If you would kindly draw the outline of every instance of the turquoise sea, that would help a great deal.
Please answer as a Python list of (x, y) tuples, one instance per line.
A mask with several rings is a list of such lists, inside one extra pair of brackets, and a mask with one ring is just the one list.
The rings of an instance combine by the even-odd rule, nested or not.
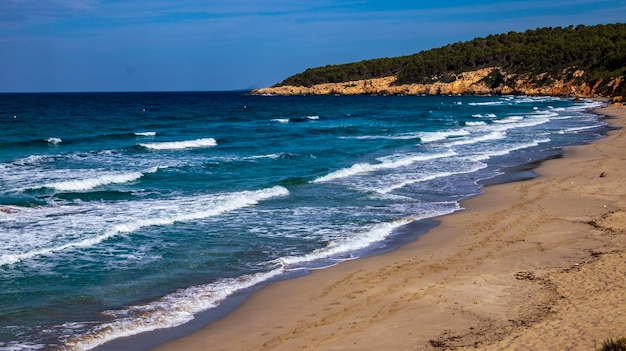
[(87, 350), (126, 336), (183, 325), (199, 315), (208, 316), (230, 300), (274, 280), (337, 264), (342, 261), (389, 250), (417, 237), (413, 227), (434, 217), (460, 210), (459, 200), (481, 193), (482, 184), (525, 165), (559, 155), (561, 148), (599, 139), (608, 128), (600, 118), (587, 110), (601, 103), (548, 97), (378, 96), (254, 96), (241, 92), (0, 94), (0, 350)]

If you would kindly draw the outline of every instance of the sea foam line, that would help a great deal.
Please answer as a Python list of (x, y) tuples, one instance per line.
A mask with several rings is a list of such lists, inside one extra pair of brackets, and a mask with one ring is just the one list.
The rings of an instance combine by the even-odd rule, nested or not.
[(367, 140), (374, 140), (378, 139), (395, 140), (407, 140), (420, 138), (419, 137), (418, 133), (406, 133), (408, 134), (396, 135), (374, 135), (352, 136), (342, 136), (338, 139), (346, 139)]
[(587, 126), (581, 127), (574, 127), (559, 131), (558, 133), (560, 134), (573, 133), (577, 133), (595, 129), (597, 129), (603, 126), (604, 125), (600, 124), (598, 125)]
[(455, 208), (443, 210), (433, 210), (423, 213), (418, 216), (399, 219), (390, 222), (386, 222), (375, 224), (362, 232), (349, 238), (332, 241), (325, 247), (313, 251), (307, 254), (299, 256), (287, 256), (279, 258), (275, 261), (289, 269), (296, 266), (316, 261), (335, 257), (340, 255), (365, 249), (388, 238), (395, 229), (410, 223), (427, 218), (431, 218), (451, 213), (460, 209), (458, 202), (450, 202), (447, 204), (453, 204)]
[(355, 164), (350, 167), (341, 169), (330, 173), (314, 180), (311, 182), (316, 183), (325, 182), (337, 179), (344, 178), (360, 174), (379, 170), (397, 168), (407, 166), (417, 162), (454, 156), (458, 154), (452, 150), (448, 150), (447, 152), (429, 155), (418, 155), (407, 157), (392, 161), (382, 162), (378, 164), (359, 163)]
[(433, 132), (425, 132), (419, 133), (419, 137), (422, 143), (434, 142), (435, 141), (444, 140), (450, 137), (458, 137), (465, 136), (470, 134), (470, 132), (464, 129), (457, 130), (453, 130)]
[(505, 102), (503, 101), (490, 101), (486, 102), (469, 102), (468, 105), (473, 106), (488, 106), (501, 105)]
[[(115, 174), (107, 174), (91, 178), (65, 181), (45, 184), (43, 187), (48, 188), (52, 188), (59, 191), (87, 191), (104, 185), (125, 183), (134, 181), (142, 177), (144, 174), (140, 172), (129, 172), (131, 173)], [(151, 170), (146, 171), (150, 172)]]
[(0, 255), (0, 266), (14, 264), (23, 260), (39, 256), (48, 255), (69, 250), (90, 247), (100, 243), (119, 234), (131, 233), (145, 227), (170, 225), (177, 222), (187, 222), (215, 216), (242, 208), (255, 205), (260, 201), (276, 197), (285, 196), (289, 194), (286, 188), (279, 186), (253, 191), (247, 191), (218, 195), (210, 195), (203, 197), (198, 196), (188, 199), (169, 200), (171, 204), (161, 201), (155, 201), (148, 211), (152, 211), (149, 217), (116, 224), (107, 229), (99, 235), (51, 247), (43, 248), (16, 254), (6, 254)]
[(446, 145), (455, 146), (473, 144), (487, 141), (503, 139), (506, 138), (506, 133), (501, 131), (497, 131), (471, 138), (464, 138), (451, 142)]
[(403, 181), (386, 187), (382, 189), (375, 189), (376, 192), (383, 194), (387, 194), (397, 189), (399, 189), (411, 184), (422, 182), (426, 182), (432, 180), (440, 178), (448, 177), (453, 175), (462, 174), (472, 173), (488, 167), (488, 165), (481, 162), (477, 162), (474, 166), (468, 169), (456, 171), (443, 172), (425, 175), (420, 177), (413, 178), (409, 178)]
[(119, 318), (114, 321), (94, 327), (91, 331), (67, 341), (65, 345), (69, 350), (89, 350), (115, 339), (136, 335), (140, 333), (179, 326), (194, 319), (194, 315), (218, 306), (222, 301), (238, 291), (249, 288), (278, 276), (285, 271), (281, 267), (267, 272), (246, 275), (236, 278), (222, 279), (214, 283), (186, 288), (165, 296), (153, 302), (143, 305), (133, 306), (123, 310), (115, 311), (107, 311), (103, 313)]
[(349, 239), (334, 241), (324, 248), (318, 249), (308, 254), (299, 256), (285, 256), (277, 260), (285, 266), (291, 266), (328, 258), (334, 256), (367, 248), (376, 242), (380, 242), (390, 235), (393, 230), (399, 227), (413, 222), (416, 218), (406, 218), (390, 222), (380, 223), (373, 226), (366, 231)]
[(152, 136), (156, 136), (157, 133), (153, 131), (150, 131), (146, 132), (135, 132), (134, 135), (137, 136), (145, 136), (147, 137)]
[(541, 143), (544, 143), (552, 141), (548, 137), (543, 139), (539, 139), (524, 143), (516, 144), (510, 147), (505, 148), (501, 148), (497, 150), (485, 152), (480, 153), (476, 155), (467, 157), (471, 160), (476, 161), (484, 161), (489, 159), (493, 157), (499, 156), (506, 155), (514, 151), (537, 146)]
[(216, 139), (212, 138), (204, 138), (200, 139), (183, 141), (159, 142), (151, 143), (143, 143), (139, 144), (139, 145), (148, 149), (157, 150), (174, 150), (192, 148), (211, 147), (217, 145)]

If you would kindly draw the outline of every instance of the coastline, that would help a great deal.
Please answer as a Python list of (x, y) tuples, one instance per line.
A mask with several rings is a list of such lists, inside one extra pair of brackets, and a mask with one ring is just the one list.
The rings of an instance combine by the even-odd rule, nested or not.
[[(245, 349), (249, 350), (408, 349), (445, 349), (468, 346), (489, 350), (506, 349), (592, 349), (606, 339), (626, 335), (626, 298), (622, 297), (626, 281), (626, 253), (624, 249), (626, 220), (626, 191), (622, 189), (622, 170), (626, 162), (622, 155), (626, 142), (624, 129), (609, 132), (609, 136), (591, 144), (564, 149), (565, 157), (547, 161), (534, 171), (541, 176), (531, 180), (487, 186), (483, 194), (461, 202), (465, 210), (440, 218), (441, 224), (416, 240), (392, 252), (348, 262), (301, 277), (270, 284), (254, 294), (228, 315), (195, 333), (160, 345), (156, 350), (220, 350)], [(598, 110), (602, 114), (612, 116), (609, 122), (616, 127), (626, 126), (626, 107), (610, 107)]]

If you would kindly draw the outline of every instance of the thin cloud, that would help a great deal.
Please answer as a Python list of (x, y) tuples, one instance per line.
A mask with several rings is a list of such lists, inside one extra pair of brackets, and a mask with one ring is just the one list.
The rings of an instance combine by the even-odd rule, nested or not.
[(59, 19), (70, 16), (74, 14), (92, 9), (96, 2), (95, 0), (49, 0), (45, 1), (33, 0), (5, 0), (0, 3), (0, 21), (5, 22), (25, 22), (29, 24), (36, 22), (48, 21), (54, 19)]

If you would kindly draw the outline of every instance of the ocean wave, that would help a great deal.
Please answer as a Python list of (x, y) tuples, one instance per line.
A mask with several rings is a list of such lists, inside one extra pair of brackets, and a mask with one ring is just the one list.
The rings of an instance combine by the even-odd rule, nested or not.
[(484, 142), (489, 141), (502, 139), (506, 138), (506, 132), (500, 131), (495, 131), (490, 133), (477, 136), (466, 137), (447, 143), (447, 145), (452, 146), (456, 146), (472, 144)]
[[(271, 271), (245, 275), (235, 278), (225, 278), (213, 283), (185, 288), (165, 296), (153, 302), (141, 305), (133, 306), (120, 310), (112, 310), (103, 312), (104, 315), (108, 315), (115, 318), (115, 320), (95, 327), (88, 332), (65, 341), (65, 347), (71, 350), (89, 350), (115, 339), (136, 335), (140, 333), (179, 326), (194, 319), (195, 314), (217, 307), (220, 303), (234, 293), (251, 287), (274, 278), (284, 273), (284, 269), (278, 268)], [(72, 326), (63, 326), (67, 328)]]
[(520, 116), (509, 116), (502, 119), (492, 121), (495, 123), (516, 123), (524, 119), (524, 117)]
[(338, 137), (341, 139), (345, 139), (368, 140), (382, 139), (389, 140), (405, 140), (418, 139), (424, 133), (414, 132), (407, 133), (392, 135), (373, 135), (351, 136), (346, 136)]
[(217, 141), (213, 138), (204, 138), (200, 139), (182, 141), (158, 142), (152, 143), (144, 143), (138, 144), (141, 146), (148, 149), (157, 150), (174, 150), (192, 148), (212, 147), (217, 145)]
[(339, 170), (313, 180), (313, 183), (327, 182), (332, 180), (354, 176), (359, 174), (371, 172), (379, 170), (396, 168), (401, 167), (408, 166), (414, 163), (424, 161), (453, 156), (457, 154), (451, 150), (442, 153), (426, 155), (415, 155), (407, 157), (404, 157), (392, 160), (384, 160), (383, 162), (376, 164), (361, 163), (355, 164), (350, 167)]
[(278, 159), (283, 157), (286, 155), (283, 153), (278, 153), (274, 154), (260, 155), (244, 157), (243, 160), (249, 160), (268, 159)]
[(131, 182), (141, 178), (144, 174), (140, 172), (129, 172), (131, 173), (113, 174), (106, 174), (91, 178), (72, 180), (50, 183), (43, 185), (46, 188), (52, 188), (58, 191), (77, 192), (90, 190), (99, 187), (112, 184), (118, 184)]
[(500, 145), (497, 149), (480, 152), (476, 155), (475, 155), (468, 158), (475, 161), (484, 161), (497, 156), (501, 156), (509, 154), (514, 151), (537, 146), (542, 143), (550, 142), (551, 141), (548, 137), (543, 139), (539, 139), (524, 143), (519, 143), (506, 147)]
[(433, 132), (425, 132), (419, 133), (419, 137), (422, 143), (434, 142), (437, 141), (444, 140), (450, 137), (454, 137), (465, 136), (470, 134), (470, 132), (464, 129), (457, 130), (453, 130)]
[(318, 120), (320, 119), (320, 117), (316, 115), (312, 115), (310, 116), (299, 117), (287, 118), (275, 118), (270, 120), (270, 121), (284, 124), (292, 122), (302, 122)]
[(60, 138), (52, 137), (44, 140), (46, 141), (46, 142), (54, 145), (62, 143), (62, 139)]
[(290, 119), (288, 118), (278, 118), (274, 119), (269, 120), (273, 122), (284, 123), (289, 123)]
[(105, 151), (84, 152), (44, 155), (32, 155), (0, 165), (0, 169), (4, 168), (8, 171), (0, 173), (0, 181), (5, 192), (15, 193), (40, 189), (51, 189), (62, 192), (68, 191), (73, 192), (90, 190), (111, 184), (117, 184), (133, 182), (147, 173), (153, 173), (160, 169), (177, 166), (184, 163), (185, 159), (151, 158), (142, 157), (140, 153), (128, 155), (123, 152), (103, 150)]
[(496, 118), (497, 116), (496, 114), (492, 113), (489, 113), (485, 114), (473, 114), (472, 117), (477, 118)]
[(565, 129), (558, 132), (560, 134), (566, 134), (583, 132), (596, 129), (601, 128), (605, 126), (604, 124), (600, 124), (598, 125), (587, 126), (581, 127), (574, 127)]
[(476, 126), (487, 125), (487, 123), (482, 121), (473, 122), (471, 121), (466, 121), (465, 123), (464, 121), (465, 126)]
[[(255, 205), (260, 201), (290, 194), (286, 188), (278, 186), (261, 190), (187, 197), (164, 200), (132, 201), (107, 205), (89, 205), (93, 207), (69, 206), (51, 209), (30, 209), (21, 217), (11, 216), (11, 221), (33, 221), (40, 228), (44, 227), (60, 233), (75, 231), (81, 235), (89, 227), (105, 229), (86, 238), (78, 237), (63, 244), (52, 246), (45, 246), (59, 240), (56, 237), (47, 241), (38, 233), (32, 233), (34, 243), (24, 248), (28, 243), (13, 243), (20, 246), (13, 249), (15, 251), (24, 250), (20, 253), (8, 253), (0, 255), (0, 266), (13, 264), (34, 257), (53, 254), (70, 250), (91, 247), (117, 235), (131, 233), (146, 227), (171, 225), (178, 222), (187, 222), (215, 216), (242, 208)], [(65, 219), (67, 214), (74, 214), (69, 219)], [(5, 235), (12, 236), (10, 231)], [(13, 251), (7, 246), (7, 251)]]
[(289, 119), (289, 121), (298, 122), (303, 122), (315, 120), (319, 120), (319, 116), (314, 115), (316, 116), (312, 116), (298, 117)]
[(505, 131), (511, 129), (531, 127), (546, 123), (550, 121), (550, 118), (546, 118), (542, 116), (537, 116), (526, 118), (519, 116), (512, 116), (498, 121), (493, 121), (494, 123), (487, 125), (485, 130), (500, 131)]
[(559, 113), (553, 111), (547, 110), (536, 110), (534, 113), (530, 114), (530, 116), (535, 117), (553, 118), (559, 116)]
[[(389, 222), (375, 224), (359, 233), (347, 238), (332, 241), (326, 246), (301, 256), (287, 256), (274, 260), (283, 265), (288, 269), (293, 268), (299, 268), (299, 266), (316, 261), (330, 259), (334, 259), (337, 261), (348, 259), (345, 257), (338, 257), (349, 253), (351, 254), (371, 247), (375, 244), (381, 242), (390, 236), (395, 229), (421, 219), (431, 218), (451, 213), (460, 209), (460, 206), (455, 202), (450, 202), (445, 206), (433, 210), (425, 211), (418, 216), (408, 217)], [(444, 203), (433, 203), (433, 205), (441, 205)]]
[(394, 184), (388, 185), (386, 187), (377, 189), (373, 189), (373, 191), (383, 194), (387, 194), (395, 190), (402, 188), (411, 184), (419, 183), (441, 178), (449, 177), (453, 175), (464, 174), (476, 172), (487, 167), (487, 164), (480, 162), (474, 162), (474, 164), (469, 167), (465, 169), (461, 169), (453, 171), (442, 172), (416, 176), (409, 176), (405, 177), (402, 181)]
[(473, 106), (489, 106), (500, 105), (504, 104), (504, 101), (489, 101), (487, 102), (472, 102), (468, 103), (468, 105)]
[(287, 267), (307, 263), (318, 260), (325, 259), (335, 256), (364, 249), (375, 243), (383, 240), (389, 236), (393, 230), (399, 227), (410, 223), (416, 220), (416, 218), (410, 217), (391, 222), (379, 223), (364, 231), (348, 239), (334, 241), (324, 248), (318, 249), (308, 254), (297, 256), (286, 256), (275, 260)]
[(157, 133), (153, 131), (149, 131), (147, 132), (135, 132), (134, 135), (137, 136), (142, 136), (149, 137), (156, 136)]
[(606, 103), (601, 101), (583, 99), (580, 103), (566, 107), (568, 111), (576, 111), (581, 112), (589, 110), (589, 109), (601, 107), (606, 105)]
[(11, 163), (15, 166), (31, 166), (38, 165), (42, 163), (54, 160), (54, 156), (46, 155), (31, 155), (14, 161)]

